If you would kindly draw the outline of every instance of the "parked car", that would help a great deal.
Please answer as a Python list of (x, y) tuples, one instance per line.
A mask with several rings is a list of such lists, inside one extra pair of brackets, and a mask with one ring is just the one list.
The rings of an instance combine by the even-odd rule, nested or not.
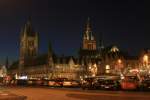
[(81, 88), (84, 89), (94, 89), (93, 84), (95, 78), (93, 77), (87, 77), (89, 78), (84, 78), (81, 83)]
[(48, 86), (53, 87), (54, 87), (56, 82), (55, 82), (54, 78), (53, 80), (48, 80)]
[(143, 90), (150, 90), (150, 79), (146, 79), (142, 81), (140, 85), (140, 89)]
[(66, 80), (63, 82), (63, 86), (66, 87), (79, 87), (80, 85), (79, 81), (73, 80)]
[(107, 79), (97, 79), (94, 83), (93, 85), (95, 89), (99, 89), (112, 90), (119, 90), (120, 88), (120, 84), (119, 80)]
[(67, 81), (67, 78), (58, 78), (56, 79), (55, 80), (55, 86), (62, 87), (63, 87), (63, 83), (66, 79)]
[(125, 77), (121, 82), (121, 89), (126, 90), (137, 90), (139, 87), (140, 82), (137, 76), (125, 76)]
[(35, 83), (37, 86), (42, 86), (43, 84), (43, 80), (39, 79), (40, 80), (36, 80)]
[(143, 75), (141, 81), (140, 86), (140, 90), (145, 90), (143, 91), (148, 90), (150, 90), (150, 75), (145, 75), (144, 77)]
[(22, 86), (27, 86), (27, 80), (19, 79), (15, 80), (17, 81), (17, 85)]
[(49, 86), (48, 80), (44, 79), (42, 80), (43, 82), (43, 86)]
[(35, 80), (28, 80), (27, 83), (27, 85), (32, 86), (30, 85), (35, 85)]
[(27, 80), (27, 85), (30, 86), (39, 86), (43, 85), (43, 80), (39, 79), (31, 79)]
[(64, 80), (67, 80), (67, 78), (58, 78), (54, 79), (48, 80), (48, 86), (55, 87), (62, 87), (63, 85)]

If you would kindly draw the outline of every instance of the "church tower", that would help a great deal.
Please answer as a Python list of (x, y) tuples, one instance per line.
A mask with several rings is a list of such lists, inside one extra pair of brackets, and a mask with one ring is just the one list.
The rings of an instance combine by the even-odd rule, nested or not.
[(80, 53), (79, 51), (80, 55), (79, 53), (80, 57), (85, 58), (95, 58), (97, 55), (97, 47), (96, 40), (93, 34), (90, 21), (90, 18), (88, 18), (85, 26), (85, 29), (82, 36), (83, 36), (82, 39), (82, 45), (80, 49)]
[(31, 20), (30, 18), (22, 29), (21, 31), (20, 44), (20, 56), (19, 63), (19, 67), (24, 67), (25, 63), (26, 58), (27, 59), (31, 59), (37, 56), (38, 52), (38, 44), (39, 46), (38, 41), (38, 34), (36, 31), (35, 33), (32, 27)]
[(91, 27), (90, 18), (88, 18), (86, 25), (85, 30), (83, 34), (83, 40), (82, 49), (85, 50), (96, 50), (97, 49), (96, 45), (96, 41), (94, 36), (93, 35)]

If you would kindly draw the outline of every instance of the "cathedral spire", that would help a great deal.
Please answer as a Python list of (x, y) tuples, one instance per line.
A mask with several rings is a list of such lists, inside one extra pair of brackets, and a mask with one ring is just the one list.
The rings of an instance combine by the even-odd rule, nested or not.
[(7, 56), (6, 58), (5, 65), (8, 70), (9, 67), (9, 61)]
[(52, 49), (51, 42), (49, 40), (48, 49), (48, 53), (51, 54), (52, 54)]
[(96, 50), (96, 41), (92, 33), (91, 25), (89, 16), (88, 18), (85, 26), (85, 32), (84, 30), (83, 36), (82, 49), (92, 50)]
[(52, 49), (51, 42), (49, 42), (48, 49), (48, 64), (51, 68), (52, 67), (54, 63), (53, 60), (53, 53)]
[(90, 20), (90, 17), (88, 17), (85, 28), (84, 37), (85, 40), (93, 40), (94, 38), (92, 32)]
[(29, 17), (25, 25), (24, 29), (24, 33), (28, 35), (29, 36), (35, 36), (35, 33), (32, 26), (31, 17)]
[(91, 31), (90, 21), (90, 17), (88, 17), (87, 20), (86, 27), (86, 31)]
[(99, 42), (98, 47), (99, 49), (103, 49), (104, 48), (103, 39), (103, 34), (101, 32), (99, 35)]

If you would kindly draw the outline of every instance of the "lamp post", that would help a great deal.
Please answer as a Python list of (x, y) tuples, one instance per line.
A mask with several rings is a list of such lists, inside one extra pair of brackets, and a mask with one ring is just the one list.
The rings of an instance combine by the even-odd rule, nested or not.
[(147, 54), (146, 53), (143, 57), (143, 66), (147, 67), (148, 69), (148, 58), (149, 58)]
[(117, 59), (119, 60), (117, 61), (119, 65), (123, 62), (122, 61), (121, 59)]
[(117, 60), (118, 72), (121, 73), (123, 72), (121, 70), (123, 66), (122, 64), (122, 60), (120, 59)]

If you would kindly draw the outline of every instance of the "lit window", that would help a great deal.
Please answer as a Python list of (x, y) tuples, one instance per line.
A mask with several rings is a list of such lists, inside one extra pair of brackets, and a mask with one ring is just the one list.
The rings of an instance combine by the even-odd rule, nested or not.
[(110, 69), (110, 65), (106, 65), (105, 69), (108, 70)]

